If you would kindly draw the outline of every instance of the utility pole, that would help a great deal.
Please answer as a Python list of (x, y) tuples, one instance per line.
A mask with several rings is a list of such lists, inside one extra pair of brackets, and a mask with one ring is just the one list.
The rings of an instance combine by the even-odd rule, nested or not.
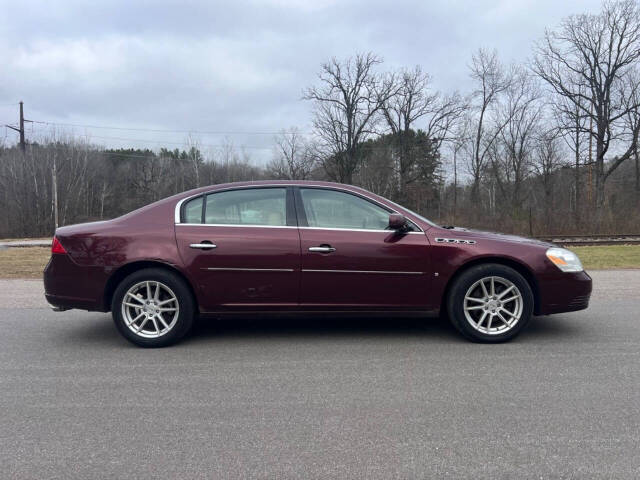
[(52, 188), (53, 192), (52, 198), (54, 218), (54, 228), (57, 229), (59, 225), (58, 212), (58, 205), (57, 182), (57, 173), (56, 158), (57, 154), (54, 150), (53, 157), (52, 182)]
[(20, 147), (23, 152), (24, 152), (26, 147), (25, 142), (24, 122), (23, 101), (19, 102), (20, 132)]
[(588, 201), (590, 205), (592, 198), (592, 150), (593, 130), (592, 132), (593, 124), (593, 103), (591, 103), (589, 120), (589, 150), (588, 157), (589, 161), (588, 170)]
[(5, 126), (9, 128), (18, 132), (20, 136), (19, 139), (19, 146), (24, 154), (26, 147), (25, 137), (24, 122), (32, 122), (29, 120), (25, 120), (24, 118), (23, 105), (23, 101), (19, 101), (19, 128), (9, 125)]
[(452, 222), (455, 226), (456, 221), (457, 199), (458, 178), (457, 171), (457, 149), (454, 145), (453, 158), (454, 178), (453, 213), (453, 217)]

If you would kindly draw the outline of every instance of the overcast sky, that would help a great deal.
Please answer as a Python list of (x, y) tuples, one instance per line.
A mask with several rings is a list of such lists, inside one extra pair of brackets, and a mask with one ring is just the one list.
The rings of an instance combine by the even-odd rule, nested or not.
[[(479, 47), (496, 48), (504, 61), (523, 61), (530, 55), (532, 43), (568, 14), (598, 11), (601, 1), (584, 0), (422, 1), (318, 1), (314, 0), (222, 1), (54, 1), (2, 0), (0, 27), (2, 62), (0, 69), (0, 124), (17, 123), (17, 101), (25, 100), (25, 118), (58, 123), (123, 127), (141, 130), (118, 130), (60, 126), (56, 129), (91, 136), (94, 143), (110, 146), (181, 147), (189, 131), (211, 131), (228, 133), (196, 135), (202, 145), (218, 145), (228, 139), (238, 146), (244, 146), (257, 163), (269, 158), (273, 135), (241, 134), (236, 132), (272, 132), (295, 125), (305, 132), (311, 131), (311, 104), (300, 99), (304, 88), (314, 83), (321, 63), (331, 57), (345, 58), (357, 52), (372, 51), (384, 57), (383, 70), (419, 64), (432, 75), (436, 89), (465, 91), (469, 88), (468, 65), (472, 52)], [(27, 128), (27, 138), (35, 137), (49, 127), (37, 123)], [(2, 127), (0, 134), (9, 143), (15, 142), (17, 134)], [(174, 133), (141, 131), (145, 129), (180, 130)]]

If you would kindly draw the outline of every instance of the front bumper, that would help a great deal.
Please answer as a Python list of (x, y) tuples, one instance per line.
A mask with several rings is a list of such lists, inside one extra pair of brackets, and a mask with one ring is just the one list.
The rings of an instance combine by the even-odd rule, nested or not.
[(561, 273), (550, 278), (543, 279), (540, 283), (540, 302), (538, 310), (535, 314), (543, 315), (583, 310), (588, 308), (590, 297), (592, 290), (592, 279), (585, 271), (573, 273)]

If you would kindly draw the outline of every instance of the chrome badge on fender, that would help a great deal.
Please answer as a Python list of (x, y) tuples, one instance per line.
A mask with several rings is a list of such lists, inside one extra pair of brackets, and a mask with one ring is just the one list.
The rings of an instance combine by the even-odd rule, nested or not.
[(465, 244), (472, 245), (478, 243), (474, 240), (455, 239), (451, 238), (435, 238), (435, 242), (438, 243), (448, 243), (461, 244)]

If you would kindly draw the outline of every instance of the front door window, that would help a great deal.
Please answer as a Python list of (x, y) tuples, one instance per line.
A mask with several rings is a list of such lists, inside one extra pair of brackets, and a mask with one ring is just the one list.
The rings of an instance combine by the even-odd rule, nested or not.
[(334, 190), (322, 189), (302, 188), (300, 190), (307, 222), (309, 227), (324, 228), (363, 229), (374, 230), (383, 230), (387, 228), (389, 219), (389, 211), (355, 195)]

